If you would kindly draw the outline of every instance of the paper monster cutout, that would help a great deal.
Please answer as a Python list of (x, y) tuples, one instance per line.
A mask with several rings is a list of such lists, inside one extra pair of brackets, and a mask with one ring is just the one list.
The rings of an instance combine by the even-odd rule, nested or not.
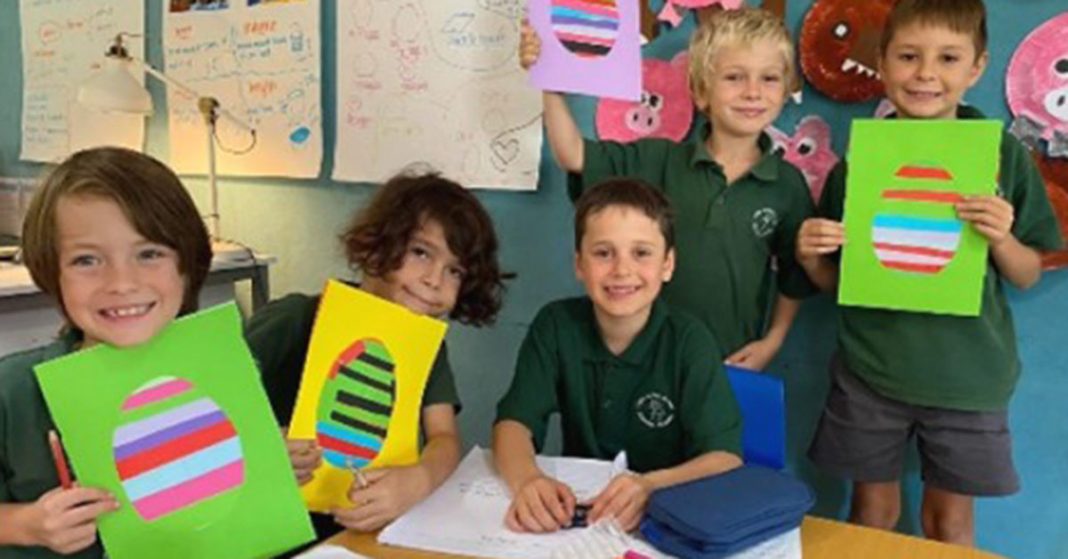
[(894, 0), (867, 0), (860, 2), (853, 0), (817, 0), (804, 18), (799, 39), (800, 60), (803, 73), (812, 86), (831, 99), (843, 102), (860, 102), (874, 98), (883, 92), (883, 86), (876, 71), (879, 39)]
[(728, 10), (741, 8), (744, 4), (744, 0), (665, 0), (663, 7), (658, 15), (658, 19), (665, 22), (676, 28), (682, 21), (683, 13), (680, 9), (687, 9), (694, 10), (716, 6)]
[[(1031, 152), (1045, 183), (1046, 191), (1060, 226), (1061, 236), (1068, 240), (1068, 159), (1046, 157), (1036, 152)], [(1045, 252), (1042, 255), (1042, 265), (1045, 270), (1068, 267), (1068, 248), (1062, 250)]]
[(596, 113), (596, 127), (600, 139), (621, 142), (631, 142), (644, 138), (663, 138), (678, 142), (683, 140), (690, 129), (693, 119), (693, 103), (688, 85), (687, 72), (688, 54), (683, 52), (676, 55), (670, 62), (658, 59), (643, 59), (642, 64), (642, 93), (640, 102), (631, 102), (605, 98), (599, 100)]
[(1032, 31), (1017, 48), (1007, 69), (1006, 92), (1008, 103), (1015, 118), (1011, 127), (1011, 132), (1034, 149), (1041, 149), (1041, 139), (1047, 142), (1046, 153), (1052, 157), (1068, 157), (1068, 11), (1049, 20)]
[(775, 149), (782, 151), (783, 159), (797, 167), (801, 171), (805, 178), (814, 201), (818, 202), (828, 175), (840, 159), (832, 148), (830, 127), (821, 117), (812, 115), (801, 119), (796, 126), (794, 135), (790, 136), (777, 128), (771, 127), (767, 130), (775, 145)]

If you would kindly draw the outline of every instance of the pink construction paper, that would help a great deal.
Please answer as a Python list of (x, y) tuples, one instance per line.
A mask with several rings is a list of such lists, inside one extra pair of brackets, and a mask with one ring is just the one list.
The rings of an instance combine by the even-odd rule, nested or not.
[(682, 19), (682, 15), (679, 8), (696, 9), (718, 5), (728, 10), (737, 9), (744, 4), (744, 0), (665, 0), (664, 5), (658, 15), (658, 20), (666, 22), (676, 28), (680, 23)]
[(775, 128), (769, 128), (768, 132), (777, 148), (783, 149), (783, 158), (801, 171), (807, 182), (813, 200), (818, 202), (828, 175), (839, 160), (832, 147), (830, 126), (820, 116), (810, 115), (801, 119), (795, 129), (795, 133), (791, 136)]
[(602, 99), (598, 102), (595, 121), (599, 139), (626, 143), (645, 138), (662, 138), (680, 142), (685, 138), (692, 124), (694, 108), (687, 77), (688, 53), (682, 52), (669, 61), (651, 58), (642, 60), (642, 99), (637, 102), (608, 99)]
[(1006, 84), (1006, 93), (1009, 106), (1018, 123), (1014, 125), (1014, 132), (1047, 140), (1049, 155), (1068, 156), (1068, 11), (1050, 19), (1035, 29), (1024, 39), (1014, 53), (1007, 69)]
[[(541, 39), (541, 52), (538, 61), (530, 70), (530, 83), (540, 89), (635, 101), (640, 100), (641, 84), (640, 26), (637, 0), (617, 0), (615, 11), (618, 15), (618, 26), (614, 31), (602, 29), (600, 33), (613, 36), (604, 40), (610, 45), (610, 50), (602, 56), (581, 57), (567, 49), (553, 28), (552, 11), (555, 7), (559, 13), (591, 6), (579, 0), (531, 0), (529, 6), (529, 21)], [(590, 9), (595, 11), (603, 8), (593, 5)]]

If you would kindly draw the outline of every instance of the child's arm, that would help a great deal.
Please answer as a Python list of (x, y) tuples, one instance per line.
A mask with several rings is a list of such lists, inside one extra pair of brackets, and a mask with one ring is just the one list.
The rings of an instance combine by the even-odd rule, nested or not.
[[(583, 168), (584, 150), (583, 139), (563, 96), (559, 93), (546, 91), (543, 95), (544, 122), (551, 150), (558, 165), (568, 172), (581, 172)], [(540, 55), (541, 42), (536, 32), (528, 23), (524, 22), (522, 26), (519, 50), (520, 66), (527, 71), (536, 62)]]
[(63, 555), (71, 554), (83, 550), (96, 542), (96, 520), (99, 516), (118, 509), (118, 502), (109, 494), (101, 490), (76, 486), (65, 490), (58, 487), (44, 494), (34, 503), (18, 504), (8, 503), (0, 504), (0, 546), (41, 546)]
[(362, 488), (358, 482), (353, 484), (349, 497), (356, 507), (335, 511), (335, 520), (344, 527), (360, 531), (374, 531), (402, 515), (437, 489), (457, 467), (460, 459), (460, 439), (453, 404), (432, 404), (422, 409), (422, 420), (426, 443), (418, 463), (412, 466), (376, 468), (364, 471), (363, 475), (368, 485)]
[(728, 471), (742, 465), (741, 460), (734, 454), (723, 451), (712, 451), (696, 457), (675, 467), (653, 471), (641, 475), (629, 473), (617, 476), (609, 484), (593, 501), (589, 514), (589, 522), (595, 522), (605, 517), (614, 517), (622, 529), (630, 531), (636, 528), (641, 519), (650, 495), (654, 491), (704, 477)]
[(1039, 280), (1041, 273), (1041, 258), (1039, 252), (1020, 242), (1012, 233), (1015, 214), (1013, 206), (1007, 201), (997, 196), (971, 196), (956, 205), (958, 216), (963, 220), (970, 222), (975, 229), (989, 241), (991, 254), (999, 271), (1011, 284), (1020, 289), (1030, 288)]
[(499, 422), (494, 426), (492, 447), (496, 469), (512, 492), (513, 500), (504, 520), (510, 530), (522, 532), (552, 532), (569, 525), (575, 510), (576, 499), (570, 488), (566, 485), (544, 474), (536, 465), (535, 452), (530, 430), (520, 422), (506, 419)]
[(774, 307), (771, 324), (764, 337), (749, 343), (726, 358), (725, 363), (761, 372), (774, 358), (781, 347), (800, 308), (801, 301), (779, 294)]

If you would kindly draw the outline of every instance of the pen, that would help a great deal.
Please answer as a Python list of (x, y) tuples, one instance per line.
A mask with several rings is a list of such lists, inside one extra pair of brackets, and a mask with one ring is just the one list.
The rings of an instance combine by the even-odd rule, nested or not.
[(72, 485), (71, 476), (65, 459), (63, 450), (58, 436), (54, 430), (50, 430), (48, 434), (48, 439), (56, 471), (62, 488), (65, 489), (70, 489)]

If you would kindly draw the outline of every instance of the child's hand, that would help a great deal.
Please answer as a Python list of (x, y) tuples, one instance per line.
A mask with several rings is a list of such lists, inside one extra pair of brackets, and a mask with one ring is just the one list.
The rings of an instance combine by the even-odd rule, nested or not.
[(363, 470), (362, 475), (369, 485), (361, 487), (359, 481), (355, 479), (349, 493), (349, 498), (356, 506), (346, 509), (338, 509), (333, 512), (335, 521), (346, 528), (359, 531), (372, 531), (382, 527), (406, 512), (430, 493), (432, 489), (430, 475), (421, 465)]
[(845, 231), (842, 223), (822, 218), (809, 218), (802, 223), (797, 235), (797, 242), (796, 253), (799, 261), (810, 259), (835, 252), (845, 243)]
[(541, 43), (540, 39), (535, 31), (525, 19), (521, 26), (521, 34), (519, 46), (519, 60), (521, 68), (528, 71), (537, 61), (540, 56)]
[(97, 536), (96, 519), (103, 514), (116, 510), (119, 506), (117, 500), (107, 492), (97, 489), (80, 487), (76, 485), (70, 489), (56, 488), (42, 495), (30, 508), (28, 525), (29, 531), (35, 544), (46, 547), (59, 554), (66, 555), (81, 551), (95, 543)]
[(575, 511), (576, 499), (569, 486), (545, 475), (539, 475), (523, 483), (516, 492), (505, 518), (506, 527), (517, 532), (553, 532), (567, 526), (571, 521)]
[(632, 531), (638, 526), (653, 488), (652, 484), (643, 476), (631, 473), (625, 473), (615, 477), (601, 493), (593, 500), (588, 519), (591, 524), (607, 517), (614, 517), (624, 531)]
[(1014, 220), (1014, 208), (1009, 202), (997, 196), (991, 195), (984, 196), (966, 196), (963, 202), (958, 202), (955, 207), (959, 218), (972, 224), (975, 229), (987, 239), (992, 247), (999, 244), (1011, 235), (1011, 230)]
[(745, 368), (756, 371), (762, 371), (774, 358), (781, 347), (781, 341), (772, 340), (766, 337), (747, 344), (726, 358), (724, 362), (726, 364)]
[(314, 471), (318, 468), (321, 463), (322, 455), (322, 450), (314, 440), (286, 439), (285, 442), (291, 464), (295, 473), (298, 485), (303, 485), (307, 483), (312, 479)]

